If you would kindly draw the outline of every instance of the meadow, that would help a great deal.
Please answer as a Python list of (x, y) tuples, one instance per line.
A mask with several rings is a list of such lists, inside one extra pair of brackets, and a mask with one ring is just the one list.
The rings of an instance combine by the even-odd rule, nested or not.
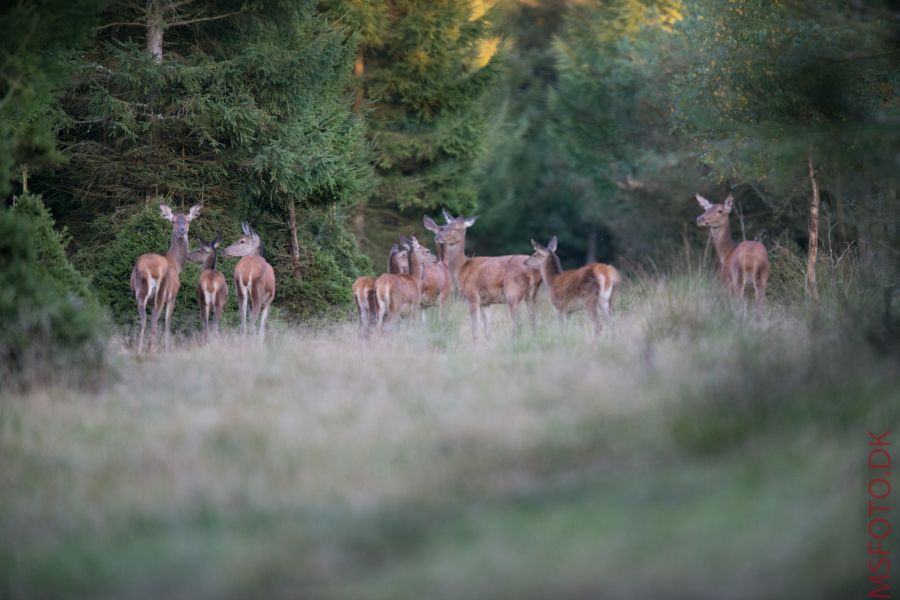
[(0, 596), (7, 598), (455, 598), (459, 597), (578, 598), (862, 598), (867, 591), (865, 502), (867, 431), (898, 430), (900, 376), (890, 355), (875, 349), (839, 298), (854, 291), (837, 268), (823, 269), (823, 302), (816, 313), (776, 279), (764, 312), (740, 311), (699, 268), (678, 271), (632, 275), (622, 291), (614, 319), (595, 340), (583, 315), (561, 333), (543, 296), (538, 328), (512, 340), (504, 307), (494, 307), (495, 339), (472, 344), (464, 305), (456, 301), (443, 322), (430, 313), (426, 326), (406, 322), (392, 334), (361, 343), (351, 320), (304, 328), (275, 323), (264, 345), (229, 334), (206, 346), (182, 337), (172, 352), (135, 356), (121, 336), (112, 340), (112, 379), (80, 392), (57, 384), (0, 401)]

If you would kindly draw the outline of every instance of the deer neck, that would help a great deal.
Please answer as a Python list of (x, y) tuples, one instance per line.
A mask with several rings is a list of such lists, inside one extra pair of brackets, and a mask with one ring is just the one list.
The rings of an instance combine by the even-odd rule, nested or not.
[(437, 246), (439, 261), (449, 268), (448, 256), (447, 243), (438, 243)]
[(562, 271), (558, 257), (554, 254), (552, 254), (547, 256), (541, 264), (540, 270), (542, 278), (548, 285), (552, 294), (553, 287), (553, 283)]
[(205, 259), (201, 269), (205, 270), (215, 270), (217, 261), (217, 252), (213, 252), (212, 254)]
[(459, 274), (468, 259), (465, 253), (465, 234), (459, 243), (450, 245), (451, 244), (440, 244), (444, 246), (442, 261), (448, 266), (448, 268), (455, 282), (458, 281)]
[(419, 257), (415, 251), (411, 251), (408, 257), (409, 273), (414, 279), (416, 284), (417, 290), (421, 293), (422, 284), (424, 273), (424, 262)]
[(710, 231), (720, 264), (724, 264), (726, 259), (736, 246), (732, 238), (730, 228), (730, 222), (726, 222), (725, 224), (717, 227), (711, 228)]
[(169, 248), (166, 254), (166, 256), (176, 267), (178, 273), (180, 273), (186, 261), (188, 252), (188, 244), (186, 240), (177, 236), (173, 233)]

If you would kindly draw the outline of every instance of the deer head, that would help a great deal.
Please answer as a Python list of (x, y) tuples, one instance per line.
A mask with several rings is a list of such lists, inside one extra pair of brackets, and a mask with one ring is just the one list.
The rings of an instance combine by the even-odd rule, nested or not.
[(528, 257), (525, 262), (525, 266), (538, 269), (549, 259), (555, 260), (558, 264), (559, 260), (556, 254), (558, 241), (556, 236), (553, 236), (546, 247), (536, 242), (532, 238), (531, 243), (534, 250), (533, 254)]
[(217, 250), (220, 246), (222, 237), (220, 231), (212, 241), (206, 241), (201, 238), (198, 238), (200, 244), (197, 250), (190, 253), (187, 258), (191, 262), (204, 265), (204, 268), (214, 269), (216, 260)]
[(223, 252), (223, 257), (241, 257), (259, 254), (261, 246), (261, 240), (259, 235), (245, 222), (241, 226), (243, 234), (237, 241), (225, 248)]
[(200, 215), (201, 205), (195, 205), (190, 208), (188, 214), (180, 213), (174, 213), (170, 207), (164, 204), (160, 204), (159, 207), (163, 217), (173, 223), (173, 237), (188, 242), (189, 223)]
[(730, 213), (733, 207), (733, 197), (730, 193), (722, 204), (714, 204), (699, 194), (696, 194), (696, 199), (705, 212), (696, 218), (697, 226), (715, 229), (728, 225)]
[(423, 223), (426, 228), (434, 233), (436, 242), (440, 244), (446, 244), (450, 246), (462, 243), (465, 239), (466, 230), (473, 225), (479, 217), (478, 216), (468, 217), (453, 217), (445, 210), (442, 212), (446, 222), (444, 226), (438, 226), (430, 217), (423, 217)]
[(406, 247), (399, 247), (396, 243), (391, 248), (388, 260), (388, 273), (399, 274), (409, 274), (409, 265), (408, 261), (409, 251)]
[(420, 274), (413, 272), (414, 262), (418, 262), (419, 270), (423, 269), (425, 263), (434, 263), (438, 262), (437, 257), (425, 246), (421, 245), (416, 236), (411, 234), (409, 239), (401, 235), (400, 238), (401, 245), (406, 249), (409, 255), (410, 274), (418, 277)]

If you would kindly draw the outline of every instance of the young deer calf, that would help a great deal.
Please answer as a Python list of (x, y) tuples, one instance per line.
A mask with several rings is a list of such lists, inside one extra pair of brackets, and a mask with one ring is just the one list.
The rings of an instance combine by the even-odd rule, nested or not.
[(151, 298), (153, 299), (150, 333), (150, 345), (151, 351), (156, 341), (158, 317), (165, 307), (165, 348), (169, 347), (170, 324), (175, 302), (180, 285), (180, 272), (185, 262), (188, 252), (188, 239), (189, 223), (200, 215), (201, 205), (193, 205), (187, 214), (173, 212), (169, 206), (161, 204), (160, 210), (163, 217), (172, 222), (172, 235), (169, 248), (165, 255), (151, 253), (140, 255), (130, 276), (130, 284), (136, 300), (140, 321), (140, 332), (137, 347), (138, 352), (142, 351), (146, 321), (146, 307)]
[[(376, 278), (371, 276), (362, 276), (357, 278), (352, 287), (352, 291), (357, 305), (359, 320), (359, 337), (368, 337), (369, 331), (377, 314), (378, 309), (375, 288)], [(401, 274), (408, 273), (408, 251), (404, 248), (399, 248), (395, 243), (390, 250), (387, 273), (394, 274)]]
[[(255, 330), (257, 318), (262, 314), (259, 331), (260, 339), (264, 339), (266, 321), (270, 307), (275, 295), (275, 276), (272, 267), (262, 256), (262, 245), (260, 237), (247, 223), (242, 223), (242, 230), (244, 235), (223, 251), (223, 257), (242, 257), (234, 268), (234, 280), (241, 317), (241, 335)], [(247, 323), (248, 305), (252, 312), (249, 327)]]
[(596, 336), (602, 331), (597, 307), (602, 308), (608, 320), (611, 316), (613, 294), (622, 281), (618, 271), (612, 266), (600, 263), (593, 263), (577, 269), (563, 271), (557, 253), (557, 239), (555, 235), (545, 247), (531, 240), (534, 252), (525, 262), (526, 266), (540, 270), (544, 282), (548, 285), (551, 302), (557, 310), (561, 325), (564, 329), (568, 314), (580, 308), (586, 308), (594, 326)]
[(729, 217), (733, 207), (734, 198), (730, 193), (722, 204), (714, 204), (697, 193), (696, 199), (705, 212), (697, 218), (697, 226), (709, 228), (720, 263), (719, 275), (729, 290), (738, 298), (743, 298), (747, 282), (752, 283), (756, 298), (757, 306), (761, 306), (764, 301), (770, 268), (767, 251), (764, 245), (755, 241), (744, 241), (736, 245), (732, 239), (730, 228)]
[(201, 265), (202, 270), (197, 284), (197, 296), (203, 328), (204, 338), (209, 339), (210, 328), (209, 319), (212, 312), (212, 330), (214, 335), (218, 335), (220, 321), (228, 296), (228, 287), (224, 275), (216, 269), (217, 255), (217, 250), (221, 242), (221, 235), (219, 232), (214, 239), (208, 242), (200, 238), (200, 247), (188, 256), (188, 260)]
[(393, 321), (402, 314), (410, 314), (415, 316), (418, 311), (421, 299), (422, 285), (426, 263), (434, 263), (437, 259), (428, 249), (420, 244), (414, 235), (408, 240), (401, 237), (401, 242), (408, 252), (408, 273), (402, 274), (394, 274), (390, 273), (382, 275), (375, 281), (375, 288), (378, 311), (378, 318), (377, 325), (380, 331), (384, 331), (385, 322)]

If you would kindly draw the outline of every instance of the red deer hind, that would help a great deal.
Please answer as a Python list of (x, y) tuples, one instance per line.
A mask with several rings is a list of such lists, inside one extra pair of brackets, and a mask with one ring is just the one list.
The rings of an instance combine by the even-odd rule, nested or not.
[(751, 283), (755, 293), (757, 305), (761, 306), (764, 302), (770, 267), (767, 251), (764, 245), (756, 241), (744, 241), (735, 245), (731, 235), (729, 217), (733, 207), (734, 198), (730, 193), (722, 204), (714, 204), (697, 193), (696, 199), (705, 212), (697, 218), (697, 226), (709, 228), (720, 264), (719, 275), (731, 293), (742, 299), (747, 284)]
[(168, 349), (170, 337), (170, 324), (175, 302), (180, 285), (180, 273), (188, 255), (188, 234), (190, 222), (200, 215), (201, 205), (193, 205), (187, 214), (173, 212), (169, 206), (161, 203), (160, 208), (163, 217), (172, 222), (172, 235), (169, 248), (165, 255), (151, 253), (140, 255), (130, 276), (130, 284), (136, 300), (140, 321), (140, 332), (137, 347), (138, 353), (143, 349), (146, 321), (146, 310), (148, 302), (153, 298), (150, 332), (150, 350), (154, 347), (157, 335), (157, 324), (160, 313), (165, 309), (165, 348)]
[[(438, 243), (437, 247), (438, 251), (438, 261), (434, 263), (426, 263), (422, 287), (422, 307), (437, 306), (439, 319), (443, 320), (444, 307), (453, 290), (453, 277), (450, 271), (446, 244)], [(440, 228), (429, 216), (423, 216), (423, 223), (426, 229), (436, 234)]]
[(557, 239), (555, 235), (545, 247), (531, 240), (534, 252), (525, 262), (526, 266), (540, 270), (543, 280), (549, 288), (550, 299), (558, 314), (561, 326), (564, 330), (568, 314), (581, 308), (586, 309), (593, 323), (595, 337), (601, 330), (598, 308), (602, 308), (608, 321), (611, 317), (612, 303), (615, 291), (622, 281), (618, 270), (609, 265), (601, 263), (593, 263), (577, 269), (563, 271), (557, 253)]
[(409, 314), (415, 317), (421, 302), (422, 283), (424, 276), (425, 264), (429, 262), (436, 262), (437, 258), (426, 247), (421, 245), (414, 235), (408, 240), (401, 237), (402, 244), (408, 252), (408, 274), (394, 274), (390, 273), (382, 275), (376, 280), (375, 288), (378, 311), (377, 325), (379, 330), (383, 332), (386, 324), (393, 321), (402, 314)]
[(444, 244), (447, 265), (459, 292), (468, 301), (473, 339), (478, 339), (478, 322), (480, 317), (486, 338), (490, 336), (489, 318), (485, 307), (494, 304), (506, 303), (509, 309), (514, 334), (518, 334), (518, 304), (524, 300), (528, 308), (531, 324), (535, 326), (535, 301), (541, 282), (540, 272), (524, 266), (528, 255), (515, 255), (468, 258), (465, 253), (466, 230), (474, 224), (478, 217), (453, 217), (445, 209), (443, 213), (446, 224), (435, 229), (435, 239), (439, 246)]
[[(367, 337), (377, 315), (378, 308), (375, 290), (376, 278), (371, 276), (361, 276), (355, 280), (352, 290), (358, 311), (359, 321), (359, 337)], [(395, 243), (391, 249), (388, 260), (387, 273), (394, 274), (408, 273), (408, 251), (404, 248), (399, 248)]]
[[(234, 268), (234, 281), (241, 317), (240, 334), (244, 334), (255, 331), (257, 319), (261, 316), (259, 331), (259, 339), (264, 339), (266, 323), (271, 304), (275, 296), (276, 283), (273, 269), (263, 256), (262, 243), (259, 235), (246, 223), (242, 223), (243, 236), (223, 251), (223, 257), (242, 257)], [(248, 328), (248, 308), (251, 314)]]
[(203, 328), (204, 338), (208, 340), (210, 333), (210, 316), (212, 316), (212, 331), (214, 335), (218, 336), (220, 320), (228, 297), (228, 287), (224, 275), (216, 269), (217, 257), (217, 251), (221, 243), (221, 236), (219, 232), (214, 239), (208, 242), (200, 239), (200, 247), (188, 256), (188, 260), (201, 265), (202, 270), (198, 280), (197, 291), (197, 296)]

